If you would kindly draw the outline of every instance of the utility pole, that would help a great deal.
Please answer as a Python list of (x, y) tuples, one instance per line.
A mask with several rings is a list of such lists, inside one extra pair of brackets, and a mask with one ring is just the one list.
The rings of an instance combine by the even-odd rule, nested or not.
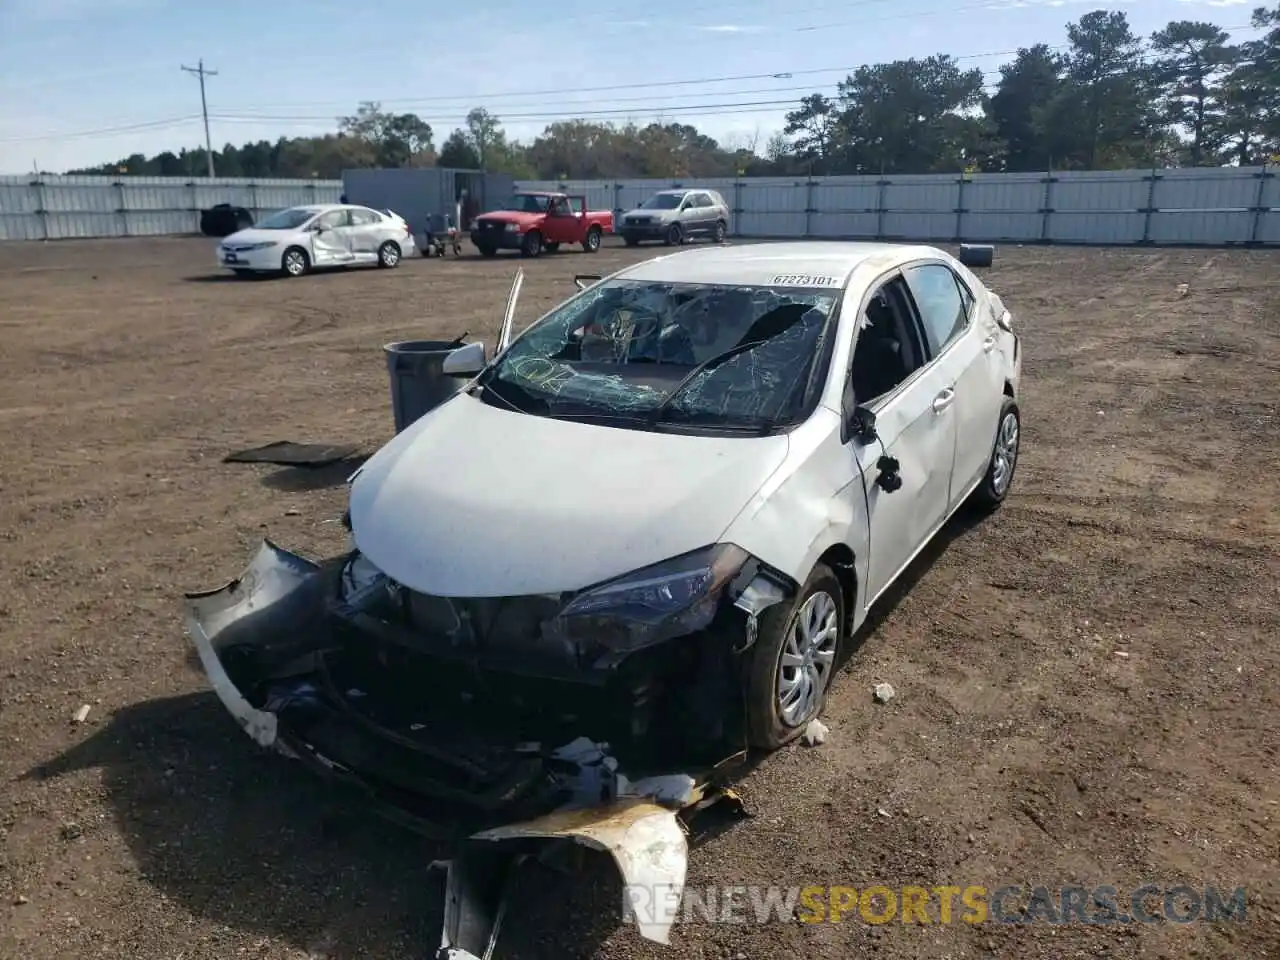
[(217, 71), (204, 69), (202, 57), (198, 62), (198, 68), (192, 68), (185, 66), (181, 66), (182, 70), (199, 77), (204, 128), (206, 137), (207, 164), (208, 176), (211, 180), (215, 176), (213, 154), (211, 144), (205, 87), (205, 76), (217, 76)]

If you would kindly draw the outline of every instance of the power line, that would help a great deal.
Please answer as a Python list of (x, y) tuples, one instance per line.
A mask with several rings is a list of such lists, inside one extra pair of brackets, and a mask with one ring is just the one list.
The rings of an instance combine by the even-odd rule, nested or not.
[(205, 76), (217, 76), (217, 70), (207, 70), (203, 65), (202, 57), (198, 62), (198, 68), (192, 68), (185, 66), (181, 66), (181, 70), (198, 76), (200, 88), (202, 111), (206, 142), (207, 169), (209, 180), (215, 177), (213, 154), (209, 126), (209, 119), (205, 88)]

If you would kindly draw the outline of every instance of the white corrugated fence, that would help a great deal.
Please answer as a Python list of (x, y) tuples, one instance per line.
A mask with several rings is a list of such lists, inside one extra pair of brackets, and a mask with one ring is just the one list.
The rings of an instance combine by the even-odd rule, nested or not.
[(257, 218), (270, 211), (299, 204), (337, 202), (343, 189), (340, 180), (257, 180), (222, 178), (193, 180), (185, 178), (73, 176), (0, 176), (0, 240), (25, 240), (172, 235), (199, 233), (200, 210), (222, 203), (248, 208)]
[[(893, 240), (1035, 242), (1126, 244), (1280, 245), (1280, 182), (1276, 168), (1215, 168), (998, 174), (725, 179), (520, 182), (519, 188), (564, 190), (586, 194), (590, 207), (623, 213), (656, 190), (675, 186), (712, 188), (723, 194), (733, 211), (730, 233), (734, 236), (772, 238), (872, 238)], [(273, 209), (309, 202), (336, 202), (343, 191), (341, 181), (0, 176), (0, 239), (19, 240), (160, 235), (198, 232), (200, 210), (222, 202), (249, 208), (257, 217)]]

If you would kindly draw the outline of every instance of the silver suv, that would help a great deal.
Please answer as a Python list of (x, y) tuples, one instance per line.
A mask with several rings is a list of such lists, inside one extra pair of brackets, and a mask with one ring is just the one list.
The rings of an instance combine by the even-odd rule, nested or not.
[(627, 246), (634, 246), (645, 240), (660, 240), (669, 245), (678, 245), (699, 236), (707, 237), (718, 243), (723, 242), (728, 232), (729, 210), (724, 198), (717, 191), (704, 189), (673, 189), (656, 193), (637, 208), (624, 214), (618, 230), (622, 235)]

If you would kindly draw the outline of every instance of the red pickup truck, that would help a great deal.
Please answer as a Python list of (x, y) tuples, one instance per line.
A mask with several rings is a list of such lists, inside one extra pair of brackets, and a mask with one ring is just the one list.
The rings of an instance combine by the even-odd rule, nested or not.
[(483, 256), (494, 256), (499, 249), (519, 250), (524, 257), (536, 257), (543, 251), (554, 252), (563, 244), (581, 244), (586, 253), (598, 252), (604, 234), (613, 232), (613, 211), (587, 211), (585, 196), (543, 192), (521, 192), (509, 197), (499, 209), (481, 215), (473, 220), (470, 226), (470, 239)]

